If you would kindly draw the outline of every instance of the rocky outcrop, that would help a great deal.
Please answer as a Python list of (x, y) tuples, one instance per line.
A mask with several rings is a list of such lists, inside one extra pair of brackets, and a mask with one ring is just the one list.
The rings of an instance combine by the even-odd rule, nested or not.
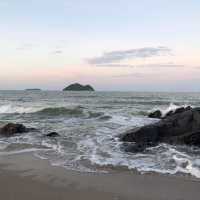
[(191, 110), (193, 108), (190, 106), (186, 106), (188, 107), (180, 107), (174, 110), (175, 111), (172, 110), (166, 113), (164, 117), (165, 118), (171, 116), (175, 114), (184, 112), (188, 110)]
[(162, 116), (162, 112), (159, 110), (155, 110), (157, 111), (154, 111), (148, 114), (148, 117), (151, 118), (155, 118), (160, 119)]
[(180, 144), (200, 146), (200, 108), (192, 108), (186, 108), (177, 110), (172, 114), (169, 115), (162, 119), (158, 122), (138, 128), (130, 130), (121, 136), (121, 140), (129, 144), (125, 147), (129, 151), (143, 151), (147, 147), (154, 146), (160, 143)]
[(45, 135), (47, 137), (56, 137), (61, 136), (56, 132), (51, 132)]
[(72, 84), (62, 90), (65, 91), (94, 91), (94, 88), (92, 86), (88, 85), (82, 85), (78, 83), (74, 83), (76, 84)]
[[(7, 123), (9, 124), (6, 124), (0, 127), (0, 136), (9, 137), (13, 136), (17, 134), (27, 133), (31, 131), (38, 132), (40, 131), (34, 128), (28, 128), (23, 125), (23, 124)], [(55, 132), (50, 132), (44, 136), (49, 137), (56, 137), (60, 136), (59, 133)]]
[(25, 127), (23, 124), (19, 124), (9, 123), (1, 127), (0, 128), (0, 135), (8, 137), (17, 134), (25, 133), (30, 131), (34, 131), (36, 129), (30, 128)]
[(192, 109), (192, 107), (190, 106), (186, 106), (188, 107), (180, 107), (174, 110), (171, 110), (167, 112), (164, 116), (162, 116), (162, 112), (160, 110), (156, 110), (152, 112), (149, 113), (148, 117), (151, 118), (155, 118), (159, 119), (166, 118), (175, 114), (179, 113)]

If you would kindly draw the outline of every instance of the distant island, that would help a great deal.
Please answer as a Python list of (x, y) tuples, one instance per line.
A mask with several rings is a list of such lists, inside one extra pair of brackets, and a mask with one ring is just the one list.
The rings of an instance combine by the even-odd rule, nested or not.
[(82, 85), (78, 83), (73, 83), (75, 84), (72, 84), (63, 89), (63, 91), (95, 91), (93, 87), (89, 85)]
[(26, 91), (41, 91), (41, 89), (35, 88), (29, 88), (31, 89), (26, 89)]

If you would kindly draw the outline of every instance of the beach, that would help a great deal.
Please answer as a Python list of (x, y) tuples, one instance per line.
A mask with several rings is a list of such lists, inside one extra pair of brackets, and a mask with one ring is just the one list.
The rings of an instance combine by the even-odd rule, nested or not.
[(49, 0), (0, 0), (0, 19), (1, 23), (0, 42), (0, 67), (1, 71), (0, 76), (0, 200), (200, 200), (200, 59), (200, 44), (199, 40), (200, 30), (200, 1), (135, 0)]
[(2, 135), (0, 141), (0, 199), (7, 200), (67, 200), (138, 200), (194, 200), (199, 199), (200, 175), (200, 149), (182, 145), (174, 145), (162, 143), (145, 151), (133, 153), (125, 151), (123, 142), (119, 140), (119, 136), (126, 131), (136, 127), (140, 127), (146, 124), (156, 123), (158, 119), (147, 118), (148, 113), (156, 108), (161, 110), (162, 114), (185, 105), (199, 106), (199, 94), (195, 93), (182, 94), (162, 93), (147, 93), (95, 92), (91, 93), (43, 91), (39, 92), (19, 91), (2, 91), (0, 95), (0, 120), (2, 124), (11, 123), (17, 123), (25, 125), (25, 133), (17, 133), (9, 137)]
[(199, 189), (200, 185), (199, 179), (183, 176), (172, 176), (155, 174), (140, 174), (136, 172), (128, 172), (123, 170), (113, 171), (106, 173), (84, 173), (63, 169), (65, 168), (59, 167), (51, 166), (47, 160), (42, 160), (32, 156), (30, 153), (26, 153), (18, 155), (2, 156), (0, 159), (1, 163), (0, 168), (0, 189), (1, 199), (8, 200), (22, 200), (31, 199), (44, 200), (44, 199), (53, 200), (75, 199), (90, 200), (96, 199), (115, 200), (119, 199), (126, 200), (172, 200), (195, 200), (199, 199), (200, 191)]

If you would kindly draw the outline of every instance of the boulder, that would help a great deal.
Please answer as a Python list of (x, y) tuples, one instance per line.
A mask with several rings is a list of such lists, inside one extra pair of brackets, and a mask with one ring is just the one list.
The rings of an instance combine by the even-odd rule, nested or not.
[(192, 109), (192, 107), (190, 106), (186, 106), (188, 107), (180, 107), (173, 111), (173, 110), (170, 111), (165, 114), (164, 118), (171, 116), (175, 114), (179, 113)]
[(159, 143), (182, 144), (200, 146), (200, 108), (193, 108), (184, 108), (184, 112), (182, 109), (174, 112), (173, 115), (165, 117), (158, 122), (138, 128), (133, 129), (127, 132), (121, 136), (121, 140), (130, 144), (128, 148), (133, 151), (141, 151), (146, 149), (144, 148), (157, 145)]
[(160, 119), (162, 116), (162, 114), (160, 110), (155, 110), (157, 111), (154, 111), (150, 113), (149, 113), (148, 117), (151, 118), (155, 118)]
[(0, 135), (9, 137), (10, 136), (14, 136), (12, 135), (19, 134), (29, 132), (31, 130), (35, 130), (33, 129), (26, 128), (23, 124), (19, 124), (9, 123), (1, 127), (0, 128)]
[(192, 107), (190, 106), (186, 106), (188, 107), (180, 107), (174, 110), (171, 110), (167, 112), (164, 116), (162, 116), (162, 112), (160, 110), (156, 110), (150, 113), (149, 113), (148, 117), (151, 118), (158, 118), (156, 119), (166, 118), (175, 114), (179, 113), (192, 109)]
[(56, 137), (61, 136), (56, 132), (51, 132), (49, 133), (44, 136), (51, 137)]

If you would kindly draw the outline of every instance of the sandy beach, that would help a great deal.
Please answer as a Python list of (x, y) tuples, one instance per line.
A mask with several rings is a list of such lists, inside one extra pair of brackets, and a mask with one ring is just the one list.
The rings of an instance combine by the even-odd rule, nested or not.
[(60, 0), (0, 0), (0, 22), (1, 26), (0, 37), (0, 174), (0, 200), (200, 200), (200, 43), (199, 39), (200, 31), (200, 0), (183, 1), (179, 0)]
[(75, 200), (81, 199), (90, 200), (96, 199), (115, 200), (119, 199), (128, 200), (130, 199), (135, 200), (181, 200), (195, 200), (199, 199), (200, 191), (199, 189), (200, 185), (200, 181), (197, 179), (189, 177), (179, 177), (154, 174), (139, 174), (135, 172), (130, 172), (122, 170), (114, 171), (106, 174), (98, 173), (83, 173), (72, 171), (59, 167), (54, 167), (49, 164), (48, 161), (36, 158), (29, 153), (19, 155), (1, 156), (0, 161), (1, 162), (0, 169), (0, 186), (1, 199), (8, 200), (34, 200), (32, 199), (42, 200), (46, 199), (51, 200), (62, 200), (66, 199)]

